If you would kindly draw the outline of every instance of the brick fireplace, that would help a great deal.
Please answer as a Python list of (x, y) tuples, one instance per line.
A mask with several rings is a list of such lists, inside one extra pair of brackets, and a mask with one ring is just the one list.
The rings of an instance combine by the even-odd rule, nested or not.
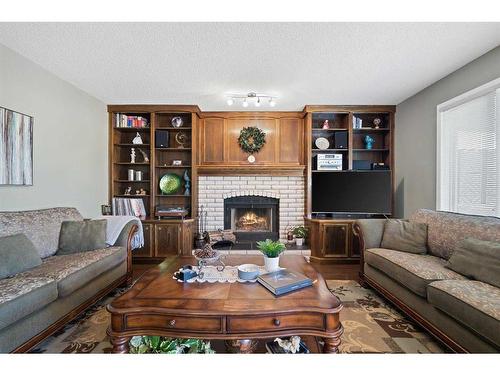
[[(203, 206), (208, 213), (207, 222), (207, 229), (211, 231), (219, 229), (230, 229), (232, 225), (236, 232), (243, 232), (238, 241), (250, 241), (260, 240), (262, 236), (269, 238), (279, 238), (286, 241), (286, 230), (290, 227), (304, 224), (304, 178), (300, 176), (198, 176), (198, 205)], [(276, 210), (272, 210), (272, 202), (276, 202)], [(240, 222), (232, 224), (231, 220)], [(245, 199), (248, 201), (245, 207)], [(246, 211), (244, 207), (250, 208)], [(234, 203), (232, 208), (230, 203)]]

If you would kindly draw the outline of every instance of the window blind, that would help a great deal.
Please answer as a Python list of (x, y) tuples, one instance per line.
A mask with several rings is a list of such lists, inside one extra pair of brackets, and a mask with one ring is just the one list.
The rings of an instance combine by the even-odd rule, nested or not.
[(500, 154), (499, 150), (500, 128), (498, 101), (500, 93), (499, 88), (486, 93), (461, 102), (457, 105), (441, 111), (440, 126), (438, 134), (438, 197), (437, 208), (441, 210), (467, 214), (494, 216), (500, 216)]

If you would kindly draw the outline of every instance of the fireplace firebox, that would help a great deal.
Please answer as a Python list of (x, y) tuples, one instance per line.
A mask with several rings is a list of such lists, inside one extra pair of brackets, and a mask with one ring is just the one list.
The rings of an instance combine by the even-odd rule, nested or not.
[(238, 249), (255, 249), (256, 242), (267, 239), (279, 240), (279, 200), (275, 198), (256, 196), (238, 196), (224, 199), (224, 229), (231, 229), (235, 234), (237, 243), (234, 248)]

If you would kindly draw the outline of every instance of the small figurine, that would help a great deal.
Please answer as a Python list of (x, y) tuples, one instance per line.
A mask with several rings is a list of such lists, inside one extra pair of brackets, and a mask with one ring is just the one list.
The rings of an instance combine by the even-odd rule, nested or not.
[(138, 195), (146, 195), (147, 194), (145, 189), (141, 188)]
[(132, 186), (128, 186), (125, 190), (124, 195), (131, 195), (132, 188), (130, 187)]
[(330, 129), (329, 121), (327, 120), (325, 120), (322, 126), (322, 129), (326, 130)]
[(146, 152), (140, 148), (138, 148), (138, 149), (142, 155), (143, 159), (144, 164), (149, 162), (149, 157), (148, 157)]
[(140, 132), (137, 132), (135, 137), (133, 138), (132, 143), (135, 144), (143, 144), (142, 138), (141, 137), (139, 133)]
[(375, 118), (373, 121), (374, 127), (375, 129), (379, 129), (382, 122), (383, 121), (379, 118)]
[(131, 148), (130, 159), (131, 157), (131, 161), (132, 165), (134, 163), (136, 163), (135, 157), (136, 158), (135, 148)]
[(375, 142), (373, 138), (368, 135), (365, 136), (364, 141), (366, 146), (365, 148), (369, 150), (371, 150), (373, 147), (373, 143)]
[(184, 194), (185, 196), (189, 196), (190, 194), (190, 178), (186, 169), (183, 176), (185, 183), (185, 190)]

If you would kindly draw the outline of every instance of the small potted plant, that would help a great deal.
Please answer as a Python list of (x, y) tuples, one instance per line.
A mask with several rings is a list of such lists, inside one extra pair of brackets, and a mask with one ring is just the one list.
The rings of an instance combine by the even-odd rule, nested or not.
[(308, 228), (307, 228), (304, 226), (298, 226), (293, 229), (293, 233), (295, 237), (297, 247), (298, 246), (303, 246), (305, 238), (307, 237), (308, 232)]
[(285, 245), (279, 241), (273, 241), (269, 239), (264, 240), (266, 241), (257, 241), (257, 248), (263, 253), (264, 257), (265, 265), (265, 269), (267, 272), (271, 272), (275, 271), (279, 269), (279, 257), (281, 253), (285, 251)]

